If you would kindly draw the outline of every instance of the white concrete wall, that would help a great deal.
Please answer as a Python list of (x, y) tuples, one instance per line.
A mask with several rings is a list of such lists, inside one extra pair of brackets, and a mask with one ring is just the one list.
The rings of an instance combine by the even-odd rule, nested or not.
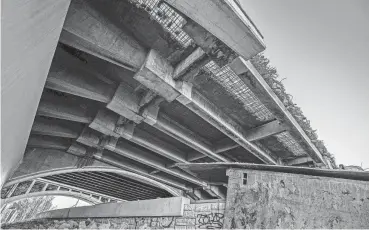
[(70, 2), (70, 0), (1, 0), (1, 25), (2, 29), (1, 58), (2, 63), (1, 74), (1, 137), (1, 187), (17, 167), (22, 159), (37, 108), (54, 53)]
[(184, 205), (190, 203), (190, 200), (188, 198), (180, 197), (174, 197), (170, 198), (163, 198), (148, 200), (131, 201), (127, 202), (113, 203), (100, 204), (96, 205), (54, 210), (38, 214), (36, 218), (75, 218), (106, 217), (143, 217), (147, 216), (151, 217), (172, 216), (183, 216), (184, 210)]

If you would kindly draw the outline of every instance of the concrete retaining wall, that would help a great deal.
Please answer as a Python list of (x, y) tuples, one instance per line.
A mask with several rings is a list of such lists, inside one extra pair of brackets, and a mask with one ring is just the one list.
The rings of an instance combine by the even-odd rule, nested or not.
[(126, 202), (101, 204), (90, 206), (76, 207), (72, 208), (60, 209), (41, 213), (35, 218), (93, 218), (116, 217), (139, 217), (148, 216), (152, 217), (171, 216), (182, 216), (184, 212), (184, 205), (190, 203), (190, 200), (188, 198), (180, 197), (173, 197), (171, 198), (164, 198), (148, 200), (130, 201)]
[(218, 202), (191, 204), (183, 204), (183, 215), (179, 216), (171, 216), (155, 217), (151, 216), (145, 217), (127, 217), (99, 218), (89, 218), (49, 219), (40, 219), (28, 222), (11, 224), (2, 226), (3, 229), (15, 228), (26, 229), (24, 228), (41, 229), (53, 229), (57, 228), (60, 229), (85, 228), (94, 229), (101, 228), (105, 229), (109, 228), (118, 229), (140, 229), (144, 228), (157, 229), (173, 228), (178, 229), (206, 229), (210, 228), (214, 229), (218, 229), (223, 227), (225, 203), (220, 201)]
[(369, 182), (333, 178), (310, 176), (294, 174), (238, 169), (231, 169), (226, 173), (229, 177), (228, 185), (227, 208), (225, 215), (225, 228), (292, 228), (296, 229), (303, 228), (369, 228)]

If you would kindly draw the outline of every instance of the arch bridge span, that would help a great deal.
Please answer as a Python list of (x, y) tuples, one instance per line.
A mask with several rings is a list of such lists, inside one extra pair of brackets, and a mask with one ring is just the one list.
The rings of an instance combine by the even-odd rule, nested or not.
[(96, 166), (90, 166), (82, 168), (75, 168), (69, 167), (40, 171), (16, 177), (9, 181), (5, 184), (1, 194), (2, 201), (2, 205), (17, 200), (34, 196), (49, 195), (65, 195), (83, 199), (90, 203), (98, 203), (122, 201), (127, 200), (150, 199), (165, 197), (180, 196), (179, 190), (149, 178), (122, 169), (110, 167)]

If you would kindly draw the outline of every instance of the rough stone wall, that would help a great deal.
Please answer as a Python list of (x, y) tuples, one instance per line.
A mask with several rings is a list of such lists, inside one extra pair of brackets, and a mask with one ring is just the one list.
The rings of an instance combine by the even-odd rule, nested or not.
[(229, 177), (228, 186), (228, 195), (227, 197), (224, 226), (226, 228), (291, 228), (295, 229), (306, 228), (369, 228), (369, 182), (332, 178), (293, 174), (237, 169), (231, 169), (226, 173)]
[(98, 229), (96, 228), (105, 229), (144, 229), (142, 228), (159, 229), (171, 228), (178, 229), (219, 229), (223, 227), (225, 203), (205, 203), (201, 204), (186, 204), (184, 208), (184, 215), (180, 217), (155, 217), (117, 218), (101, 218), (79, 219), (70, 219), (66, 220), (58, 219), (44, 219), (6, 225), (1, 226), (4, 229), (16, 228), (23, 229), (70, 229)]

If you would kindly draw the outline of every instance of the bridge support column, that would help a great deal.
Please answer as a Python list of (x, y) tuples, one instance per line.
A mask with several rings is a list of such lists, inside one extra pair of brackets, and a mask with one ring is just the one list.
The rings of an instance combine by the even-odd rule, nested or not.
[(2, 160), (1, 165), (1, 186), (13, 173), (21, 161), (36, 112), (37, 108), (59, 37), (70, 2), (70, 0), (47, 1), (39, 0), (30, 0), (28, 1), (16, 0), (2, 2), (2, 51), (3, 55), (2, 64), (2, 83), (1, 87), (2, 105), (2, 141), (1, 156)]

